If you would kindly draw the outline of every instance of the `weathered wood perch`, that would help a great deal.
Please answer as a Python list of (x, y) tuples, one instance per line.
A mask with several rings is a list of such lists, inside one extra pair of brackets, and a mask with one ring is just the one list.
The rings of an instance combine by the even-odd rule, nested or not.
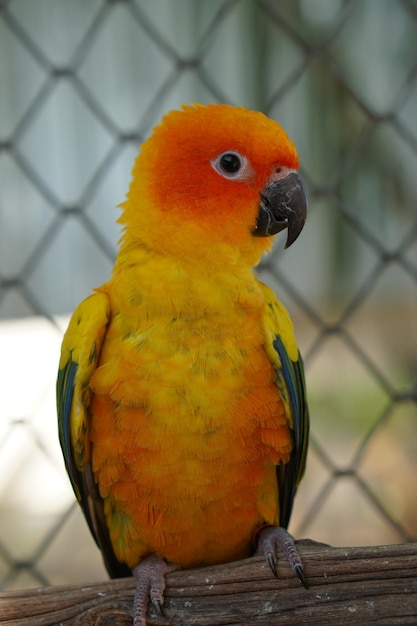
[[(306, 591), (282, 561), (278, 565), (278, 580), (273, 577), (263, 558), (253, 558), (225, 565), (175, 572), (168, 575), (165, 597), (165, 619), (158, 618), (152, 610), (149, 625), (214, 626), (259, 624), (274, 626), (285, 624), (310, 624), (325, 625), (356, 624), (362, 626), (368, 624), (417, 624), (417, 544), (396, 545), (359, 548), (334, 548), (308, 541), (303, 541), (297, 543), (310, 587)], [(0, 595), (0, 626), (50, 626), (54, 625), (113, 626), (130, 625), (134, 585), (133, 578), (93, 584), (55, 587), (4, 593)]]

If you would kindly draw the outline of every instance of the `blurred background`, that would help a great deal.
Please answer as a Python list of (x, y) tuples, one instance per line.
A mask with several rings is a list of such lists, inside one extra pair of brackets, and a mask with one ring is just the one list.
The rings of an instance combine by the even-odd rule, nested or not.
[(66, 477), (57, 437), (54, 387), (62, 333), (76, 304), (110, 276), (119, 234), (117, 205), (124, 200), (133, 161), (143, 140), (165, 112), (189, 102), (225, 102), (257, 109), (280, 121), (297, 144), (310, 203), (307, 226), (296, 244), (284, 253), (282, 240), (259, 268), (263, 279), (271, 285), (292, 314), (305, 362), (312, 418), (312, 436), (306, 477), (299, 490), (290, 529), (294, 534), (340, 546), (393, 543), (417, 540), (417, 1), (411, 0), (0, 0), (0, 586), (10, 588), (99, 580), (106, 576), (99, 553), (89, 534)]

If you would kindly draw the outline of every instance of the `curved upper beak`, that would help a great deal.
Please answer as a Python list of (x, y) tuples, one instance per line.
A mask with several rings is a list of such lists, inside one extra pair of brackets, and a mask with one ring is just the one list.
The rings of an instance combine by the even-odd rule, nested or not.
[(252, 231), (252, 235), (264, 237), (274, 235), (287, 228), (288, 232), (285, 247), (286, 249), (297, 239), (303, 228), (306, 219), (307, 209), (307, 199), (305, 189), (301, 179), (296, 172), (293, 171), (286, 176), (268, 183), (260, 193), (260, 201), (258, 207), (258, 214), (255, 227)]

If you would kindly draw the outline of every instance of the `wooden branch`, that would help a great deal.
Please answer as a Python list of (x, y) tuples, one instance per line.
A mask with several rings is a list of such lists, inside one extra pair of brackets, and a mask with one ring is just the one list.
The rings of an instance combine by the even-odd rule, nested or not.
[[(174, 572), (168, 575), (165, 597), (165, 619), (159, 618), (150, 609), (149, 625), (218, 626), (262, 624), (271, 626), (305, 624), (327, 625), (342, 624), (417, 624), (417, 544), (412, 544), (358, 548), (334, 548), (308, 541), (297, 542), (310, 588), (305, 591), (284, 561), (278, 564), (278, 579), (274, 578), (263, 558), (256, 557), (225, 565)], [(133, 603), (134, 581), (130, 578), (88, 585), (66, 586), (0, 593), (0, 626), (55, 626), (59, 625), (86, 626), (132, 626), (131, 613)]]

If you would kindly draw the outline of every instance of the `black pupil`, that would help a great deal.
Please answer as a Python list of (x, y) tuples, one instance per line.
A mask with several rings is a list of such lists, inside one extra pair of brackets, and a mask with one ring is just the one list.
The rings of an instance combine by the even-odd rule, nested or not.
[(238, 172), (241, 166), (241, 161), (238, 155), (231, 153), (227, 153), (222, 156), (220, 160), (220, 164), (222, 169), (226, 172), (230, 174)]

